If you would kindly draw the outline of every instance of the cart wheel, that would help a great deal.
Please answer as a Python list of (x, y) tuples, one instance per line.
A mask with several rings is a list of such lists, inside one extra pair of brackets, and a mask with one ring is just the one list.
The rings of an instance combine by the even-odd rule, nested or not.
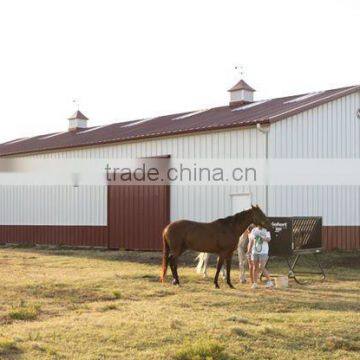
[[(313, 277), (305, 280), (300, 279), (294, 274), (293, 278), (297, 284), (298, 283), (300, 285), (307, 285), (312, 284), (318, 282), (318, 281), (323, 282), (326, 278), (325, 274), (318, 274), (319, 275), (321, 275), (321, 278), (319, 279)], [(317, 274), (313, 274), (316, 275), (317, 275)]]
[(302, 285), (310, 284), (309, 283), (309, 281), (304, 280), (306, 281), (299, 280), (294, 274), (293, 278), (297, 284)]

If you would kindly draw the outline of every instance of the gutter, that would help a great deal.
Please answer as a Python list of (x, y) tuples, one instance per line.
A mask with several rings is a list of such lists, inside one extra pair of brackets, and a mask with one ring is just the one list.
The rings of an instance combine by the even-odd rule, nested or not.
[[(268, 166), (269, 152), (269, 138), (270, 126), (264, 127), (263, 127), (261, 123), (257, 123), (256, 125), (256, 129), (260, 132), (265, 135), (265, 151), (266, 167)], [(267, 183), (265, 186), (265, 212), (267, 216), (269, 212), (269, 186)]]

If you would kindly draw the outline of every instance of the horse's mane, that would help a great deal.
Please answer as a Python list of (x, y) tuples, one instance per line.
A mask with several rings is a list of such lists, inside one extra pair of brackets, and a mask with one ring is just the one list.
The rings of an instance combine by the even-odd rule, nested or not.
[(235, 215), (231, 216), (229, 216), (225, 218), (221, 218), (216, 220), (216, 222), (220, 223), (221, 224), (225, 225), (233, 223), (235, 219)]
[(239, 219), (242, 219), (245, 215), (246, 214), (252, 210), (250, 208), (239, 213), (237, 213), (233, 215), (229, 216), (225, 218), (221, 218), (215, 221), (223, 225), (233, 224), (234, 223), (239, 221)]

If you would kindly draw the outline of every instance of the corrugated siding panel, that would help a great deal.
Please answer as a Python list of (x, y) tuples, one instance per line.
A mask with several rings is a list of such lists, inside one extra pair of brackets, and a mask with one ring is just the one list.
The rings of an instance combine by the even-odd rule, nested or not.
[(87, 185), (78, 187), (59, 185), (44, 186), (24, 185), (17, 186), (0, 186), (0, 225), (27, 225), (86, 226), (107, 226), (107, 186), (91, 186)]
[(279, 158), (360, 158), (360, 120), (355, 116), (360, 106), (360, 93), (353, 94), (325, 104), (294, 116), (277, 122), (271, 125), (270, 138), (270, 153), (272, 157)]
[(352, 250), (356, 250), (360, 249), (360, 226), (324, 226), (323, 229), (323, 241), (325, 245), (325, 250), (333, 250), (338, 249), (350, 251)]
[(104, 226), (0, 226), (0, 243), (5, 244), (3, 243), (50, 245), (56, 245), (60, 246), (65, 245), (67, 246), (108, 247), (108, 228)]
[[(199, 158), (213, 158), (217, 159), (226, 158), (235, 159), (265, 157), (265, 135), (259, 132), (255, 127), (223, 131), (155, 139), (118, 144), (42, 154), (32, 155), (37, 158), (55, 158), (59, 159), (80, 158), (128, 158), (149, 157), (169, 155), (174, 158), (192, 159)], [(220, 185), (208, 186), (180, 185), (182, 186), (171, 186), (170, 197), (171, 221), (184, 218), (202, 221), (208, 221), (231, 214), (231, 207), (230, 194), (246, 192), (252, 192), (252, 201), (265, 208), (265, 193), (264, 186), (236, 186), (232, 185), (224, 186)]]
[[(355, 116), (360, 106), (360, 93), (355, 93), (281, 121), (277, 122), (271, 126), (270, 135), (270, 156), (276, 158), (360, 158), (360, 120)], [(360, 202), (360, 186), (275, 186), (270, 188), (269, 195), (269, 212), (271, 216), (322, 216), (325, 227), (324, 234), (325, 244), (328, 249), (339, 248), (348, 250), (359, 248)]]
[(269, 200), (271, 216), (322, 216), (324, 225), (329, 226), (360, 226), (360, 186), (273, 186), (269, 188)]

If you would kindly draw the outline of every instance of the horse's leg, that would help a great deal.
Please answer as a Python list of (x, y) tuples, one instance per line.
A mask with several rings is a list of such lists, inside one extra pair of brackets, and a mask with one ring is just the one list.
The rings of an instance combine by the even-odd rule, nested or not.
[(226, 277), (226, 270), (225, 265), (223, 265), (221, 271), (223, 280), (224, 279), (225, 281)]
[(169, 263), (173, 278), (173, 284), (175, 284), (176, 275), (175, 275), (176, 273), (174, 265), (174, 255), (170, 255), (169, 258)]
[(245, 270), (245, 266), (247, 259), (244, 249), (239, 246), (238, 249), (239, 266), (240, 274), (240, 283), (246, 283)]
[(174, 273), (174, 277), (173, 284), (176, 285), (180, 285), (179, 280), (177, 269), (177, 258), (175, 255), (173, 258)]
[(173, 285), (179, 285), (179, 279), (177, 269), (177, 262), (178, 256), (173, 254), (171, 255), (170, 256), (170, 267), (172, 272), (173, 278), (173, 282), (172, 280)]
[(228, 284), (230, 288), (234, 289), (234, 287), (231, 282), (230, 273), (231, 269), (232, 257), (232, 253), (226, 260), (226, 278), (227, 284)]
[(208, 276), (207, 272), (208, 266), (210, 255), (209, 253), (204, 253), (204, 257), (203, 272), (204, 278), (207, 278)]
[(217, 267), (215, 276), (214, 280), (215, 288), (219, 288), (218, 281), (219, 274), (221, 270), (224, 260), (224, 259), (220, 254), (218, 257), (217, 263)]
[(196, 267), (196, 271), (199, 275), (200, 274), (204, 275), (204, 271), (205, 257), (205, 253), (200, 253), (197, 257), (198, 263)]

